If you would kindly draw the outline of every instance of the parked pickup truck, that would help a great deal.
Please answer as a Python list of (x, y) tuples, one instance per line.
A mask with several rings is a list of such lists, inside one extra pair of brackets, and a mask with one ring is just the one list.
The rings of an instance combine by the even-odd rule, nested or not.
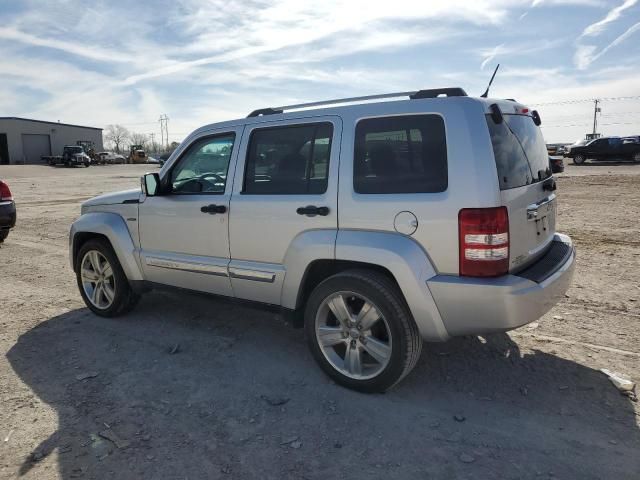
[(88, 168), (91, 164), (91, 159), (85, 151), (83, 146), (79, 145), (68, 145), (63, 147), (63, 154), (59, 156), (42, 156), (42, 160), (51, 166), (59, 164), (63, 164), (67, 167), (78, 165), (83, 165)]
[(583, 164), (586, 160), (591, 159), (602, 161), (608, 161), (631, 160), (640, 164), (640, 143), (625, 138), (615, 137), (602, 137), (590, 141), (583, 145), (575, 144), (571, 146), (565, 156), (573, 159), (573, 163), (578, 165)]

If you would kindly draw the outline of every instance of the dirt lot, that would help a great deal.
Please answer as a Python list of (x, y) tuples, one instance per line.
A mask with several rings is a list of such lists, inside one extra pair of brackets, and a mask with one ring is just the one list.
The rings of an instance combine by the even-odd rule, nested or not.
[(640, 379), (640, 165), (568, 167), (559, 178), (559, 229), (572, 235), (580, 250), (576, 277), (566, 299), (537, 323), (501, 336), (457, 339), (445, 344), (427, 345), (417, 368), (396, 389), (384, 395), (363, 395), (335, 386), (316, 367), (303, 342), (303, 331), (290, 328), (274, 313), (255, 310), (188, 293), (153, 291), (126, 318), (111, 320), (96, 317), (83, 307), (67, 257), (67, 231), (83, 200), (103, 192), (137, 186), (139, 174), (155, 166), (116, 166), (69, 169), (32, 166), (0, 166), (0, 176), (9, 181), (18, 203), (19, 223), (0, 250), (0, 478), (162, 478), (172, 479), (233, 478), (313, 479), (328, 478), (520, 478), (636, 479), (640, 477), (640, 406), (618, 392), (599, 369), (610, 368)]

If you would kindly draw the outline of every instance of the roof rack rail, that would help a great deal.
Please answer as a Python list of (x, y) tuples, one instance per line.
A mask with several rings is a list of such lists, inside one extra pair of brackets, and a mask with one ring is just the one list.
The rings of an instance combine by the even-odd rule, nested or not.
[(467, 96), (467, 93), (462, 88), (457, 87), (443, 88), (391, 93), (374, 95), (344, 98), (306, 103), (276, 107), (258, 109), (251, 112), (247, 118), (263, 115), (270, 115), (283, 113), (284, 111), (328, 105), (365, 101), (389, 98), (408, 97), (411, 99), (435, 98), (444, 95), (448, 97), (461, 96)]

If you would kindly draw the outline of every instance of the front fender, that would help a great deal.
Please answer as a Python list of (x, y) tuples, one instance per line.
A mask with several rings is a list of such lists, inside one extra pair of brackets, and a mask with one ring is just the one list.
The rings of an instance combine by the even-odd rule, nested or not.
[(71, 227), (69, 239), (69, 250), (71, 266), (74, 270), (74, 254), (76, 250), (76, 238), (79, 233), (94, 233), (103, 235), (109, 240), (114, 251), (129, 281), (144, 280), (138, 262), (136, 261), (137, 251), (125, 222), (121, 216), (115, 213), (103, 212), (94, 212), (82, 215), (79, 219), (74, 222)]
[(339, 230), (337, 237), (335, 255), (336, 260), (354, 261), (378, 265), (389, 270), (397, 282), (405, 298), (422, 337), (429, 341), (444, 341), (450, 338), (427, 284), (427, 280), (435, 276), (436, 272), (426, 252), (412, 238), (396, 233), (348, 230)]

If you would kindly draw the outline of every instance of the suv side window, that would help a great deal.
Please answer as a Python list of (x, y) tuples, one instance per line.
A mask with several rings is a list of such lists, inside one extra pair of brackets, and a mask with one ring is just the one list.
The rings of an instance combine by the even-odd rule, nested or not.
[(431, 114), (387, 117), (362, 120), (356, 125), (354, 163), (354, 189), (356, 193), (369, 194), (419, 193), (433, 193), (446, 191), (448, 183), (446, 139), (444, 123), (440, 116)]
[(257, 129), (252, 132), (248, 149), (243, 194), (320, 194), (326, 192), (333, 127), (331, 123), (320, 123)]
[(230, 133), (201, 139), (192, 144), (182, 156), (177, 165), (171, 172), (170, 177), (171, 193), (180, 194), (222, 194), (225, 190), (228, 168), (233, 148), (235, 137), (235, 133)]

